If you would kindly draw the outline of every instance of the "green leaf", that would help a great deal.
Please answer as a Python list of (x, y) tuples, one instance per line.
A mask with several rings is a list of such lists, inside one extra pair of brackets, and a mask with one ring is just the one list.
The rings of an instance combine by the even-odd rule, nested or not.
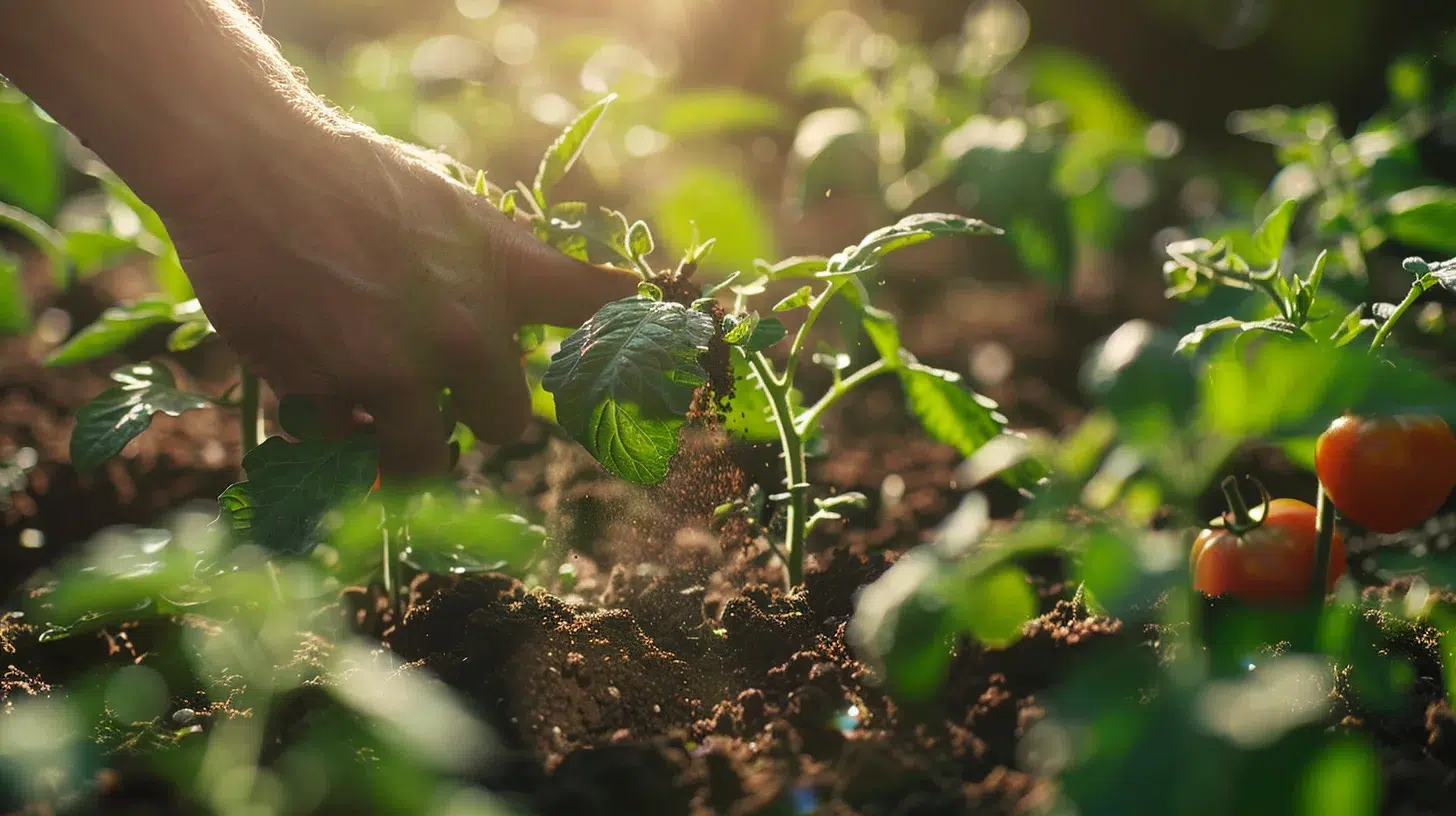
[[(748, 362), (745, 353), (750, 354), (745, 348), (745, 352), (732, 354), (733, 376), (737, 385), (724, 413), (724, 428), (736, 437), (749, 442), (774, 442), (779, 440), (779, 431), (774, 419), (772, 407), (768, 397), (758, 383), (757, 373)], [(797, 414), (803, 403), (803, 394), (798, 388), (791, 388), (789, 394), (790, 410)], [(817, 424), (809, 433), (818, 434)]]
[(140, 249), (135, 240), (105, 232), (75, 231), (64, 234), (65, 253), (78, 275), (86, 277), (109, 268)]
[(616, 94), (610, 94), (591, 106), (571, 122), (545, 153), (539, 167), (532, 189), (536, 200), (543, 209), (547, 206), (548, 196), (554, 185), (562, 179), (579, 157), (586, 143), (609, 104), (616, 98)]
[(1403, 191), (1389, 198), (1385, 208), (1388, 214), (1386, 227), (1391, 236), (1405, 244), (1447, 253), (1456, 253), (1456, 189), (1448, 187), (1427, 186)]
[(22, 279), (22, 269), (20, 259), (0, 248), (0, 335), (19, 335), (27, 333), (31, 327), (30, 303)]
[(654, 239), (648, 226), (644, 221), (638, 220), (632, 224), (628, 231), (627, 245), (632, 255), (639, 259), (644, 258), (652, 253), (655, 248)]
[(828, 269), (830, 259), (819, 256), (794, 256), (772, 264), (759, 260), (754, 261), (754, 269), (769, 280), (779, 280), (801, 278), (813, 278)]
[(750, 352), (762, 351), (782, 341), (787, 335), (787, 330), (783, 323), (776, 318), (770, 317), (758, 321), (744, 347)]
[(216, 330), (207, 319), (187, 321), (181, 324), (172, 332), (167, 341), (167, 348), (174, 353), (178, 353), (190, 350), (196, 347), (208, 338), (216, 334)]
[(429, 495), (409, 517), (407, 544), (400, 554), (401, 559), (416, 570), (437, 574), (463, 575), (523, 568), (545, 543), (545, 531), (522, 517), (508, 512), (499, 503), (472, 499)]
[(125, 306), (117, 306), (106, 309), (97, 321), (83, 329), (49, 355), (44, 362), (48, 366), (66, 366), (88, 361), (117, 351), (152, 327), (174, 322), (173, 307), (170, 302), (152, 299)]
[(783, 123), (785, 116), (782, 107), (772, 100), (733, 88), (726, 87), (683, 91), (674, 94), (667, 99), (657, 121), (657, 129), (673, 139), (776, 128)]
[(1292, 199), (1284, 201), (1262, 222), (1253, 235), (1252, 252), (1244, 258), (1252, 265), (1258, 267), (1269, 267), (1278, 260), (1284, 249), (1298, 205), (1297, 201)]
[(957, 623), (989, 648), (1003, 648), (1019, 640), (1026, 622), (1037, 616), (1037, 600), (1024, 570), (1014, 565), (1004, 565), (979, 576), (964, 592), (953, 596), (956, 613)]
[(883, 360), (892, 367), (898, 367), (902, 361), (902, 345), (897, 322), (893, 314), (866, 304), (861, 311), (861, 322), (868, 336)]
[(760, 320), (758, 313), (754, 311), (743, 315), (727, 315), (722, 319), (723, 341), (730, 345), (737, 345), (744, 344), (752, 335), (756, 329)]
[(505, 215), (513, 218), (518, 210), (517, 202), (516, 200), (518, 191), (513, 189), (505, 192), (502, 196), (498, 206), (499, 210)]
[(675, 303), (632, 297), (608, 304), (562, 343), (542, 379), (543, 388), (555, 396), (557, 417), (563, 428), (613, 473), (639, 483), (658, 483), (666, 476), (668, 461), (677, 448), (677, 432), (689, 407), (694, 389), (707, 378), (696, 357), (705, 350), (715, 330), (713, 318)]
[(906, 217), (897, 223), (870, 233), (856, 246), (848, 248), (831, 258), (827, 269), (829, 273), (872, 268), (887, 254), (937, 237), (960, 235), (1000, 235), (1003, 231), (980, 220), (957, 215), (940, 213), (924, 213)]
[(358, 434), (339, 442), (312, 438), (292, 444), (281, 437), (271, 437), (245, 455), (243, 465), (249, 479), (230, 486), (219, 498), (221, 521), (234, 531), (273, 553), (300, 555), (311, 551), (320, 539), (320, 523), (328, 511), (357, 504), (367, 496), (377, 474), (377, 450), (372, 436)]
[[(687, 168), (677, 173), (652, 202), (653, 218), (659, 238), (676, 252), (685, 253), (697, 244), (694, 239), (697, 233), (714, 236), (713, 259), (716, 265), (728, 268), (749, 268), (756, 259), (776, 255), (773, 225), (757, 193), (741, 176), (712, 166), (701, 165)], [(705, 252), (691, 253), (701, 259)]]
[(664, 298), (664, 294), (660, 286), (645, 280), (638, 283), (637, 291), (638, 295), (654, 301), (662, 301)]
[(1366, 307), (1363, 303), (1353, 308), (1346, 316), (1331, 337), (1331, 341), (1337, 346), (1343, 346), (1358, 338), (1364, 331), (1378, 327), (1380, 321), (1365, 318)]
[(111, 373), (111, 379), (119, 384), (107, 389), (77, 411), (75, 428), (70, 441), (70, 456), (75, 467), (82, 472), (90, 472), (118, 454), (129, 442), (147, 429), (156, 413), (177, 416), (186, 411), (202, 409), (211, 404), (207, 397), (182, 391), (176, 387), (174, 378), (168, 369), (158, 364), (142, 363), (124, 367)]
[(158, 245), (154, 250), (156, 257), (153, 266), (153, 272), (163, 292), (172, 303), (180, 303), (196, 297), (183, 269), (174, 244), (159, 214), (146, 203), (111, 171), (102, 168), (91, 171), (109, 194), (131, 210), (138, 216), (144, 231), (155, 239)]
[(0, 145), (4, 146), (0, 151), (0, 199), (45, 219), (54, 215), (60, 204), (63, 192), (62, 157), (57, 137), (58, 128), (40, 116), (31, 102), (13, 90), (0, 90)]
[(773, 312), (784, 312), (807, 307), (811, 302), (813, 295), (812, 287), (806, 285), (801, 287), (795, 292), (779, 301), (773, 308)]
[(922, 365), (907, 356), (907, 362), (898, 369), (911, 412), (933, 438), (953, 446), (964, 456), (971, 456), (984, 444), (1002, 433), (1007, 421), (997, 410), (997, 403), (968, 389), (959, 374)]
[(889, 570), (862, 590), (845, 636), (899, 695), (914, 700), (928, 699), (942, 684), (951, 656), (951, 637), (954, 633), (954, 625), (939, 586), (946, 572), (946, 564), (927, 546), (914, 549), (897, 560)]
[(1298, 327), (1286, 320), (1275, 318), (1256, 321), (1244, 321), (1231, 317), (1225, 317), (1198, 326), (1180, 339), (1175, 349), (1175, 353), (1184, 354), (1193, 354), (1213, 334), (1224, 331), (1235, 330), (1240, 334), (1251, 331), (1265, 331), (1289, 337), (1298, 335)]
[(18, 232), (36, 246), (46, 257), (51, 269), (52, 278), (58, 286), (64, 289), (69, 283), (68, 263), (64, 237), (43, 220), (21, 209), (0, 203), (0, 226), (7, 226)]
[(579, 202), (568, 202), (552, 206), (546, 221), (538, 225), (538, 236), (568, 256), (592, 263), (605, 264), (622, 262), (633, 263), (634, 257), (628, 243), (629, 228), (626, 219), (620, 212), (604, 207), (595, 207)]

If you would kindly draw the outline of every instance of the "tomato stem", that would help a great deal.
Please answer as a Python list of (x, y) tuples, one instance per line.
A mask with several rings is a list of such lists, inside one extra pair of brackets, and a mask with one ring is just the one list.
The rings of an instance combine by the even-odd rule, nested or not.
[(1238, 488), (1237, 476), (1228, 476), (1221, 484), (1221, 489), (1224, 495), (1228, 509), (1224, 515), (1223, 526), (1238, 536), (1254, 530), (1261, 526), (1267, 514), (1270, 497), (1266, 488), (1256, 479), (1250, 478), (1260, 489), (1262, 500), (1262, 509), (1257, 519), (1250, 511)]
[(241, 419), (241, 428), (240, 432), (241, 452), (243, 456), (259, 445), (263, 434), (262, 429), (263, 421), (260, 402), (261, 383), (257, 376), (244, 372), (241, 381), (241, 397), (240, 401)]

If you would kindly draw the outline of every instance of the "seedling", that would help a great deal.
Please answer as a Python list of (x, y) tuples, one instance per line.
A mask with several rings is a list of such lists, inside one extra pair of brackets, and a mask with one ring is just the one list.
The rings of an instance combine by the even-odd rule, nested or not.
[[(702, 288), (691, 281), (713, 241), (692, 245), (675, 269), (657, 270), (647, 260), (655, 244), (645, 222), (631, 222), (618, 212), (574, 202), (549, 204), (550, 182), (575, 159), (545, 161), (533, 189), (505, 192), (501, 209), (513, 213), (524, 200), (537, 234), (574, 257), (600, 263), (616, 263), (635, 270), (644, 278), (638, 295), (608, 304), (561, 344), (541, 382), (554, 397), (558, 423), (610, 471), (640, 484), (664, 480), (695, 391), (709, 380), (699, 358), (713, 341), (725, 343), (733, 349), (735, 392), (757, 391), (777, 432), (784, 464), (783, 490), (766, 498), (786, 508), (783, 540), (769, 542), (785, 565), (789, 586), (802, 583), (806, 539), (817, 523), (838, 517), (838, 509), (865, 501), (862, 496), (811, 497), (804, 441), (816, 432), (826, 412), (857, 387), (882, 374), (896, 373), (905, 391), (909, 408), (930, 434), (968, 456), (1007, 430), (994, 402), (968, 389), (959, 374), (923, 365), (901, 343), (894, 316), (873, 306), (864, 280), (891, 252), (941, 236), (1000, 234), (1000, 230), (975, 219), (945, 214), (912, 215), (829, 257), (794, 257), (775, 263), (759, 262), (748, 276), (738, 271), (718, 284)], [(814, 355), (834, 374), (831, 388), (807, 406), (798, 403), (797, 374), (815, 324), (836, 301), (856, 312), (878, 358), (847, 373), (851, 356), (833, 351)], [(791, 339), (783, 321), (748, 307), (772, 282), (800, 282), (799, 288), (770, 307), (775, 314), (804, 314)], [(555, 149), (578, 149), (609, 100), (604, 100), (571, 125)], [(1041, 475), (1036, 465), (1026, 462), (1001, 474), (1016, 487), (1031, 487)], [(790, 343), (781, 367), (767, 353), (787, 339)], [(732, 292), (732, 307), (725, 312), (717, 296)]]

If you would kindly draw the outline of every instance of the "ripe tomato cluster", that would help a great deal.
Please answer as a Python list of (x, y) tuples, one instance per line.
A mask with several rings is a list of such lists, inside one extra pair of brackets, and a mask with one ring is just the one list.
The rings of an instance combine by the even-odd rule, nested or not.
[(1443, 418), (1428, 416), (1403, 416), (1370, 418), (1347, 415), (1336, 420), (1318, 439), (1316, 451), (1316, 472), (1330, 499), (1345, 517), (1375, 532), (1396, 533), (1422, 523), (1440, 508), (1456, 484), (1456, 438)]
[[(1394, 533), (1417, 525), (1439, 510), (1456, 484), (1456, 438), (1443, 418), (1429, 416), (1359, 417), (1348, 414), (1336, 420), (1316, 441), (1316, 473), (1332, 505), (1352, 521), (1377, 532)], [(1293, 499), (1266, 500), (1262, 515), (1256, 518), (1245, 508), (1231, 482), (1224, 483), (1231, 511), (1199, 534), (1191, 552), (1193, 588), (1208, 595), (1230, 595), (1249, 601), (1294, 600), (1308, 596), (1317, 552), (1317, 511), (1312, 505)], [(1332, 533), (1326, 589), (1332, 588), (1345, 569), (1345, 548), (1341, 535)]]

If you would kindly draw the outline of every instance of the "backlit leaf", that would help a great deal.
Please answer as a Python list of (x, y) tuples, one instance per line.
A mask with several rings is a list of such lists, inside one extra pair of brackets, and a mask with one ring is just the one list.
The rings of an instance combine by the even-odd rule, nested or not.
[(98, 320), (80, 331), (64, 344), (50, 353), (45, 362), (47, 366), (66, 366), (88, 361), (118, 351), (152, 327), (174, 322), (172, 303), (162, 300), (148, 299), (130, 305), (109, 307)]
[(847, 248), (830, 259), (827, 271), (832, 272), (873, 267), (887, 254), (937, 237), (960, 235), (1000, 235), (1002, 230), (977, 219), (957, 215), (940, 213), (924, 213), (908, 216), (895, 224), (870, 233), (856, 246)]
[(677, 432), (688, 409), (694, 388), (707, 378), (697, 359), (714, 334), (714, 322), (709, 316), (671, 302), (660, 302), (638, 296), (610, 303), (563, 342), (542, 379), (543, 388), (555, 396), (557, 418), (563, 428), (613, 473), (638, 483), (656, 483), (666, 476), (668, 462), (677, 448)]
[(543, 209), (547, 204), (548, 196), (554, 185), (562, 179), (579, 157), (587, 141), (607, 107), (617, 96), (613, 94), (605, 97), (590, 107), (571, 122), (545, 153), (539, 167), (533, 186), (534, 197)]
[(0, 335), (17, 335), (24, 334), (30, 330), (31, 324), (30, 305), (28, 296), (23, 285), (21, 264), (18, 258), (0, 249)]
[(206, 408), (210, 403), (207, 397), (179, 390), (170, 371), (163, 366), (151, 363), (139, 363), (113, 371), (110, 378), (117, 383), (77, 410), (75, 427), (70, 442), (70, 457), (76, 468), (84, 472), (91, 471), (118, 454), (129, 442), (147, 429), (156, 413), (177, 416), (186, 411)]

